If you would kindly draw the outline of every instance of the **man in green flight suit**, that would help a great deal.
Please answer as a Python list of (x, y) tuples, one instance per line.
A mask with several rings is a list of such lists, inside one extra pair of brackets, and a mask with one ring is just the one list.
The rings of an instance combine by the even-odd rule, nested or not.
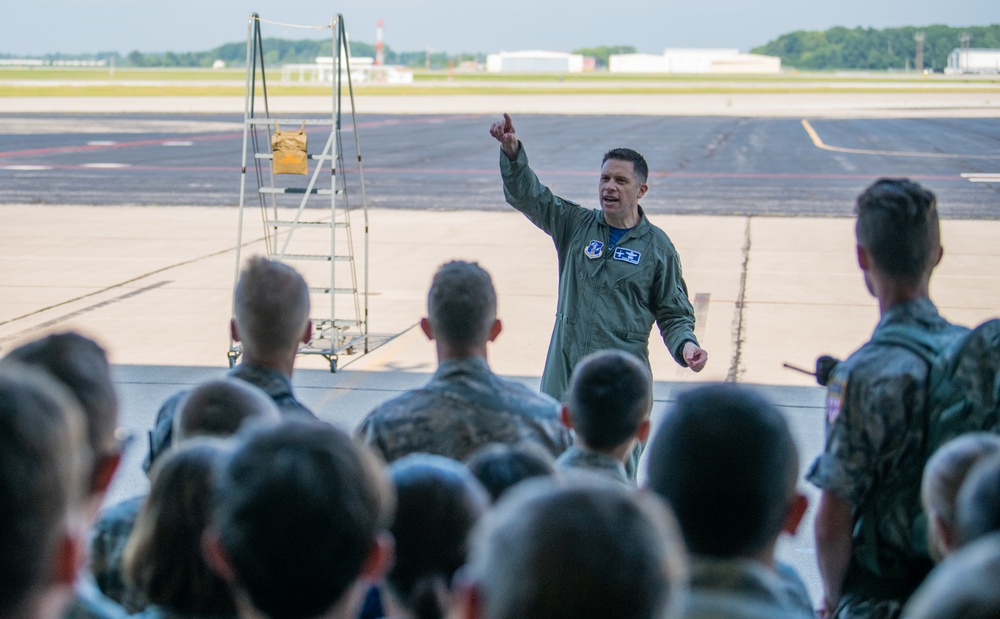
[(559, 265), (559, 286), (557, 314), (541, 382), (541, 391), (561, 400), (575, 364), (587, 354), (608, 348), (630, 352), (648, 364), (648, 337), (654, 321), (658, 326), (664, 343), (677, 363), (698, 372), (705, 366), (708, 356), (694, 336), (694, 318), (677, 253), (667, 234), (649, 222), (638, 203), (647, 190), (648, 167), (644, 158), (632, 149), (618, 148), (604, 154), (599, 184), (600, 210), (588, 209), (555, 195), (541, 183), (528, 165), (526, 152), (516, 135), (510, 115), (491, 125), (490, 134), (501, 143), (500, 165), (506, 201), (554, 239)]

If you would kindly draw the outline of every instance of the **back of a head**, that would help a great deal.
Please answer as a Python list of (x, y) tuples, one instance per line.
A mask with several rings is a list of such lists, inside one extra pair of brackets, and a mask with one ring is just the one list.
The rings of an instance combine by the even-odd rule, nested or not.
[(245, 423), (277, 423), (281, 418), (280, 412), (273, 400), (263, 390), (242, 380), (228, 378), (203, 383), (189, 392), (178, 407), (174, 420), (173, 440), (175, 444), (196, 436), (208, 436), (225, 437), (234, 435)]
[(434, 275), (428, 295), (428, 318), (436, 338), (456, 348), (472, 348), (483, 345), (487, 342), (493, 322), (496, 318), (497, 306), (496, 293), (489, 273), (475, 262), (453, 261), (441, 266)]
[(787, 512), (795, 495), (798, 461), (797, 450), (785, 419), (771, 403), (751, 389), (731, 384), (715, 384), (692, 389), (681, 394), (663, 419), (649, 450), (648, 487), (667, 500), (676, 515), (688, 548), (693, 554), (723, 557), (753, 557), (768, 547), (780, 533)]
[(963, 546), (990, 533), (1000, 531), (1000, 455), (994, 455), (982, 460), (973, 467), (959, 489), (956, 505), (955, 532), (958, 545)]
[(889, 275), (908, 283), (917, 282), (934, 267), (940, 242), (940, 233), (935, 194), (907, 179), (890, 179), (882, 178), (866, 189), (857, 199), (856, 208), (857, 215), (856, 232), (858, 243), (867, 250), (878, 267)]
[(106, 353), (97, 343), (77, 333), (68, 332), (50, 335), (23, 345), (11, 351), (6, 358), (44, 370), (64, 385), (80, 403), (85, 417), (87, 439), (95, 459), (116, 453), (115, 432), (118, 420), (118, 404)]
[(416, 619), (437, 619), (445, 615), (438, 596), (439, 589), (447, 590), (454, 574), (465, 563), (467, 552), (467, 540), (472, 528), (490, 504), (489, 495), (464, 464), (444, 457), (426, 454), (416, 454), (395, 461), (388, 469), (397, 494), (397, 506), (391, 529), (395, 542), (395, 562), (386, 579), (393, 592)]
[(994, 619), (1000, 615), (1000, 589), (996, 585), (997, 575), (1000, 571), (1000, 534), (992, 534), (974, 542), (951, 555), (932, 572), (912, 597), (903, 611), (903, 619)]
[(359, 575), (378, 534), (388, 526), (394, 498), (380, 466), (373, 456), (343, 432), (324, 423), (291, 420), (249, 432), (221, 469), (217, 487), (218, 497), (214, 528), (233, 571), (237, 586), (260, 613), (272, 619), (310, 619), (325, 613), (340, 601)]
[(190, 440), (165, 454), (152, 469), (150, 492), (138, 516), (124, 553), (124, 571), (126, 578), (136, 586), (150, 602), (180, 615), (215, 616), (231, 616), (236, 612), (228, 585), (209, 568), (202, 555), (201, 542), (203, 533), (210, 524), (215, 494), (215, 471), (227, 453), (228, 443), (208, 438)]
[(13, 617), (28, 613), (26, 605), (34, 603), (31, 599), (50, 588), (53, 568), (59, 548), (71, 526), (71, 515), (78, 509), (89, 470), (89, 453), (85, 452), (83, 418), (78, 404), (65, 389), (51, 378), (37, 371), (11, 363), (0, 370), (0, 532), (0, 617)]
[(467, 459), (466, 463), (472, 473), (486, 489), (495, 503), (506, 491), (524, 480), (537, 477), (551, 476), (555, 473), (553, 457), (539, 446), (531, 443), (522, 443), (517, 445), (491, 444), (480, 448)]
[(608, 350), (591, 354), (580, 361), (573, 371), (566, 397), (566, 401), (576, 432), (590, 448), (598, 450), (614, 448), (633, 437), (639, 425), (649, 414), (652, 401), (651, 381), (647, 368), (637, 357), (625, 352)]
[(308, 286), (302, 276), (291, 267), (262, 256), (254, 256), (248, 260), (240, 275), (236, 288), (234, 303), (234, 318), (245, 350), (259, 356), (283, 355), (296, 350), (307, 326), (310, 309)]
[(685, 587), (684, 550), (667, 508), (655, 497), (604, 484), (561, 488), (551, 479), (530, 480), (510, 492), (479, 522), (473, 535), (467, 577), (480, 589), (485, 619), (525, 619), (588, 618), (649, 619), (664, 617)]
[(949, 525), (954, 525), (956, 513), (956, 501), (959, 490), (971, 470), (977, 463), (990, 456), (1000, 452), (1000, 436), (983, 432), (964, 434), (949, 441), (939, 448), (928, 461), (924, 470), (922, 482), (922, 497), (925, 510)]

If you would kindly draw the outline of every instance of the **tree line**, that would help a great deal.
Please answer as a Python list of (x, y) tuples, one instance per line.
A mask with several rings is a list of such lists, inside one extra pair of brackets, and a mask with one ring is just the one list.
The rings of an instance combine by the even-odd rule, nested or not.
[(962, 36), (967, 34), (971, 48), (1000, 48), (1000, 23), (988, 26), (954, 27), (939, 25), (879, 29), (835, 27), (824, 31), (797, 31), (782, 35), (762, 46), (751, 49), (752, 53), (779, 56), (784, 67), (812, 70), (846, 69), (865, 70), (900, 70), (916, 67), (917, 39), (918, 32), (923, 34), (923, 69), (941, 69), (947, 66), (947, 58), (951, 51), (962, 46)]

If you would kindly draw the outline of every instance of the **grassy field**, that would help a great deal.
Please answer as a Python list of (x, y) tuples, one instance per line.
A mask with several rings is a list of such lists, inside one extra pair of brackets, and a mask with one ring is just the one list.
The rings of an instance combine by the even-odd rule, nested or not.
[[(1000, 93), (1000, 77), (980, 77), (884, 73), (849, 74), (789, 73), (777, 75), (631, 75), (600, 73), (576, 74), (497, 74), (436, 71), (416, 71), (413, 85), (359, 84), (354, 89), (358, 95), (430, 95), (453, 94), (471, 95), (516, 94), (731, 94), (832, 93)], [(33, 68), (29, 69), (0, 69), (0, 97), (95, 96), (242, 96), (244, 91), (245, 73), (243, 69), (151, 69), (117, 68), (112, 72), (106, 68)], [(270, 69), (268, 91), (275, 95), (327, 95), (331, 85), (292, 81), (282, 83), (278, 69)]]

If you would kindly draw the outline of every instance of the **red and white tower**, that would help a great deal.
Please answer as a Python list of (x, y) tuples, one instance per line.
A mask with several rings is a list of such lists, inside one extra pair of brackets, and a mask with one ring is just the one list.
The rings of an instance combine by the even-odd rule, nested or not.
[(383, 35), (383, 20), (379, 19), (377, 22), (376, 36), (375, 51), (375, 60), (374, 62), (376, 66), (382, 66), (384, 62)]

